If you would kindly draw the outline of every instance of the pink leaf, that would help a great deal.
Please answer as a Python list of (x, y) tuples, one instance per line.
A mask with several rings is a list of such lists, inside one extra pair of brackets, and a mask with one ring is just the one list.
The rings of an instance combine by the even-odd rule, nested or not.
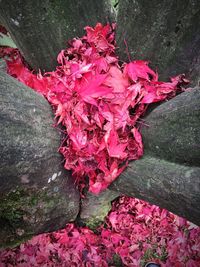
[(110, 157), (120, 158), (122, 159), (126, 158), (127, 154), (125, 151), (127, 144), (128, 143), (120, 143), (120, 141), (117, 132), (113, 129), (109, 131), (108, 131), (104, 138), (105, 142), (107, 145), (107, 149)]
[(124, 73), (128, 75), (131, 80), (135, 82), (139, 79), (137, 78), (141, 78), (149, 81), (149, 80), (153, 79), (151, 80), (157, 81), (158, 77), (158, 75), (152, 70), (147, 66), (148, 62), (139, 60), (137, 60), (125, 65), (124, 72)]

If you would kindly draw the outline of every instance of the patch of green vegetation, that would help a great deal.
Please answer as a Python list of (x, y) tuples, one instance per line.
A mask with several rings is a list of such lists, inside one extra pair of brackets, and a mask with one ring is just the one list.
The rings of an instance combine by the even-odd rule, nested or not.
[(11, 224), (23, 219), (23, 216), (29, 213), (29, 210), (31, 210), (31, 208), (36, 208), (39, 202), (45, 203), (45, 207), (43, 208), (50, 208), (54, 206), (55, 200), (51, 197), (53, 196), (48, 196), (47, 192), (45, 191), (34, 191), (26, 189), (26, 190), (18, 188), (15, 189), (15, 190), (8, 193), (0, 202), (0, 218), (2, 218), (8, 220)]
[(8, 193), (2, 200), (1, 198), (0, 207), (0, 218), (2, 218), (8, 220), (10, 223), (13, 222), (19, 221), (23, 215), (23, 211), (22, 210), (24, 202), (25, 195), (23, 191), (19, 189), (17, 189), (13, 191)]
[(2, 245), (4, 247), (15, 247), (21, 243), (26, 241), (31, 238), (33, 234), (30, 225), (30, 217), (33, 221), (35, 220), (34, 216), (40, 216), (40, 212), (41, 206), (44, 213), (48, 213), (55, 206), (55, 202), (60, 202), (57, 198), (55, 199), (52, 195), (48, 195), (48, 192), (43, 190), (38, 190), (24, 189), (17, 187), (16, 189), (10, 192), (1, 199), (0, 200), (0, 222), (1, 226), (0, 235), (4, 241)]
[(94, 231), (104, 222), (104, 220), (111, 208), (111, 202), (104, 201), (106, 202), (102, 202), (98, 207), (96, 205), (94, 212), (90, 214), (89, 218), (83, 218), (83, 222), (85, 223), (87, 227)]
[(142, 267), (143, 267), (150, 261), (154, 261), (152, 260), (158, 259), (162, 261), (163, 262), (165, 262), (167, 260), (168, 254), (165, 247), (162, 247), (161, 250), (161, 254), (157, 253), (157, 246), (155, 245), (153, 245), (152, 248), (147, 249), (144, 254), (141, 260), (140, 265)]
[(24, 190), (17, 188), (15, 190), (10, 192), (2, 199), (1, 198), (0, 207), (0, 217), (3, 218), (4, 218), (10, 221), (14, 220), (19, 220), (24, 213), (24, 207), (30, 206), (29, 207), (33, 206), (37, 203), (39, 195), (35, 195), (31, 196), (30, 192), (25, 192)]
[(95, 218), (91, 218), (87, 221), (84, 221), (85, 225), (90, 229), (94, 231), (96, 231), (97, 228), (101, 225), (103, 221), (101, 219)]
[(6, 242), (1, 245), (0, 244), (0, 248), (11, 248), (11, 249), (16, 247), (23, 243), (27, 242), (29, 240), (33, 237), (33, 234), (26, 234), (26, 235), (22, 237), (18, 237), (16, 238), (18, 239), (10, 240), (7, 242)]
[(118, 254), (114, 254), (112, 260), (112, 265), (116, 266), (114, 267), (119, 267), (123, 266), (123, 264), (121, 258)]

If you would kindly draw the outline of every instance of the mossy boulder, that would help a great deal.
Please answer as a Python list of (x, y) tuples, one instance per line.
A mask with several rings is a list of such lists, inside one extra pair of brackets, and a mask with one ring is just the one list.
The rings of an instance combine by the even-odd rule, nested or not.
[(92, 230), (96, 230), (103, 222), (106, 216), (110, 210), (111, 208), (111, 202), (121, 194), (118, 193), (107, 189), (98, 195), (95, 195), (91, 193), (86, 194), (86, 198), (82, 199), (81, 203), (81, 207), (79, 216), (79, 220)]
[(0, 126), (1, 130), (0, 137), (0, 155), (1, 159), (0, 168), (0, 234), (1, 246), (14, 245), (33, 235), (58, 229), (64, 227), (67, 222), (75, 220), (79, 210), (79, 195), (70, 177), (69, 172), (63, 169), (61, 155), (57, 152), (60, 144), (61, 135), (53, 126), (53, 116), (51, 108), (47, 101), (40, 95), (3, 72), (0, 72)]

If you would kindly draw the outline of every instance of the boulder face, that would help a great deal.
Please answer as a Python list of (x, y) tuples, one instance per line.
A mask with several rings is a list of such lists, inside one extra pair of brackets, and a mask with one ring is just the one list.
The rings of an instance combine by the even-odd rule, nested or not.
[(200, 167), (200, 87), (188, 89), (185, 92), (177, 96), (171, 100), (162, 104), (151, 112), (145, 119), (148, 125), (148, 127), (143, 126), (141, 130), (142, 132), (145, 154), (152, 155), (158, 158), (165, 159), (169, 161), (190, 166), (195, 166)]
[(31, 67), (35, 70), (48, 71), (52, 71), (57, 65), (56, 59), (59, 52), (67, 46), (69, 40), (76, 37), (81, 37), (84, 33), (84, 27), (88, 25), (91, 26), (95, 26), (98, 21), (105, 24), (112, 20), (113, 15), (111, 3), (109, 0), (89, 0), (85, 1), (79, 0), (45, 0), (36, 2), (31, 0), (24, 1), (16, 0), (12, 0), (12, 5), (6, 0), (2, 0), (1, 3), (0, 16), (0, 20), (9, 31), (15, 43)]
[(170, 1), (166, 0), (161, 1), (157, 0), (148, 1), (144, 0), (138, 0), (132, 1), (128, 0), (124, 0), (119, 2), (117, 35), (117, 44), (119, 47), (119, 55), (122, 60), (128, 60), (128, 54), (124, 40), (126, 41), (131, 60), (135, 60), (137, 59), (150, 61), (153, 68), (158, 70), (161, 80), (168, 80), (169, 77), (179, 75), (177, 74), (185, 73), (187, 78), (191, 79), (193, 86), (197, 85), (200, 78), (200, 34), (199, 30), (200, 26), (200, 0), (174, 0)]
[(139, 160), (130, 162), (128, 167), (112, 185), (110, 188), (126, 195), (143, 199), (175, 213), (180, 216), (184, 217), (195, 224), (200, 225), (200, 153), (199, 145), (200, 143), (200, 88), (194, 88), (188, 90), (169, 101), (162, 104), (149, 113), (144, 119), (146, 127), (141, 128), (144, 144), (144, 156)]
[[(199, 146), (200, 140), (200, 88), (193, 88), (178, 96), (168, 102), (161, 104), (157, 108), (153, 108), (145, 118), (145, 123), (149, 126), (141, 128), (144, 145), (144, 155), (140, 160), (131, 162), (128, 167), (121, 175), (111, 186), (110, 188), (126, 195), (143, 199), (159, 206), (167, 209), (199, 225), (200, 225), (200, 152)], [(197, 0), (188, 0), (184, 1), (178, 0), (167, 1), (153, 0), (154, 1), (137, 0), (133, 1), (125, 0), (119, 2), (117, 20), (118, 22), (116, 36), (119, 56), (123, 61), (132, 60), (145, 60), (150, 61), (150, 66), (157, 70), (161, 80), (167, 80), (171, 77), (182, 73), (186, 73), (186, 77), (191, 81), (190, 86), (198, 86), (200, 78), (200, 34), (199, 30), (200, 26), (200, 2)]]
[(85, 198), (81, 199), (81, 207), (77, 222), (81, 225), (85, 225), (91, 229), (94, 230), (103, 223), (104, 220), (111, 208), (111, 202), (115, 199), (120, 196), (120, 193), (106, 189), (106, 190), (102, 192), (98, 195), (95, 195), (89, 192), (86, 194)]
[(61, 155), (57, 152), (60, 144), (60, 135), (58, 129), (53, 128), (53, 116), (51, 108), (49, 104), (43, 97), (0, 70), (0, 126), (1, 130), (0, 139), (0, 155), (1, 159), (0, 166), (0, 239), (4, 246), (14, 244), (33, 235), (44, 232), (52, 231), (64, 227), (67, 222), (75, 220), (79, 210), (79, 194), (76, 190), (68, 172), (63, 169)]

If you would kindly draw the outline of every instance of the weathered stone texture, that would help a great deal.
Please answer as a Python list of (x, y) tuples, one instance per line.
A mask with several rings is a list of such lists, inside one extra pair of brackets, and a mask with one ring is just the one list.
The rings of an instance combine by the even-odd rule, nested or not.
[(33, 69), (37, 70), (40, 68), (41, 70), (50, 71), (54, 69), (57, 64), (56, 59), (59, 52), (66, 47), (68, 41), (75, 37), (80, 37), (83, 35), (85, 26), (95, 26), (97, 22), (108, 23), (112, 18), (112, 7), (109, 0), (51, 0), (35, 1), (29, 0), (25, 1), (15, 0), (11, 2), (6, 0), (2, 0), (0, 7), (0, 19), (9, 31), (15, 43), (22, 53), (27, 61)]
[(154, 0), (150, 1), (146, 0), (123, 0), (119, 2), (117, 36), (117, 43), (119, 47), (119, 55), (122, 60), (128, 60), (127, 49), (125, 49), (124, 39), (126, 40), (131, 59), (133, 60), (137, 59), (150, 61), (153, 68), (157, 69), (161, 79), (168, 80), (169, 76), (174, 76), (181, 73), (185, 73), (188, 78), (190, 79), (195, 87), (200, 79), (200, 0), (174, 0), (170, 1), (166, 0)]
[(199, 225), (200, 225), (200, 133), (200, 88), (195, 88), (181, 94), (156, 108), (145, 118), (145, 123), (149, 127), (143, 127), (142, 132), (144, 144), (144, 156), (139, 160), (131, 162), (127, 168), (111, 186), (111, 190), (116, 190), (126, 195), (143, 199), (159, 206), (167, 209)]
[(0, 127), (1, 131), (0, 138), (0, 224), (0, 240), (5, 244), (15, 243), (29, 236), (44, 232), (51, 231), (64, 227), (66, 223), (75, 219), (79, 210), (79, 195), (74, 186), (68, 173), (63, 169), (61, 156), (57, 151), (60, 144), (60, 134), (53, 126), (53, 117), (50, 105), (43, 97), (3, 72), (0, 72)]

